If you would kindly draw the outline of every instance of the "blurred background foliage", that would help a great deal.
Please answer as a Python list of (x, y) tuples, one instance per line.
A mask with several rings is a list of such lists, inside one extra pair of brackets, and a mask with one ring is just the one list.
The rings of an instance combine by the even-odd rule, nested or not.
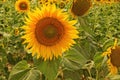
[[(114, 42), (114, 38), (120, 38), (120, 3), (105, 4), (99, 3), (91, 3), (93, 4), (91, 8), (88, 13), (84, 16), (80, 17), (78, 17), (78, 22), (76, 25), (80, 33), (79, 36), (81, 37), (75, 41), (78, 43), (74, 45), (70, 50), (65, 52), (62, 57), (56, 60), (48, 61), (45, 62), (40, 59), (37, 60), (37, 59), (31, 56), (30, 52), (25, 50), (25, 45), (21, 44), (23, 40), (19, 37), (24, 34), (23, 33), (21, 27), (24, 23), (24, 17), (27, 13), (20, 13), (15, 10), (15, 5), (14, 5), (16, 0), (7, 0), (5, 1), (0, 1), (0, 80), (55, 80), (53, 79), (60, 80), (118, 80), (120, 79), (120, 75), (109, 76), (109, 71), (107, 67), (106, 61), (107, 59), (106, 57), (102, 57), (101, 55), (109, 46), (113, 45)], [(72, 3), (71, 0), (67, 5), (59, 3), (57, 3), (57, 6), (65, 10), (65, 11), (69, 11), (69, 10)], [(36, 6), (41, 7), (39, 6), (39, 2), (35, 0), (31, 0), (31, 9), (34, 9)], [(69, 18), (72, 18), (72, 14), (71, 17)], [(120, 42), (119, 40), (118, 43)]]

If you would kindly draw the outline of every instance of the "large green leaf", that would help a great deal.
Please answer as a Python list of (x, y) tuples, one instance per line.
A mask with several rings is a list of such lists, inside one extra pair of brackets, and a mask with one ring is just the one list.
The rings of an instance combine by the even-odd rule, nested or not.
[(38, 59), (34, 59), (35, 66), (44, 74), (47, 80), (54, 80), (55, 79), (57, 75), (60, 62), (60, 59), (55, 59), (50, 61), (46, 60), (48, 61), (44, 61), (40, 59), (36, 60)]
[(35, 69), (30, 68), (26, 61), (22, 60), (24, 61), (21, 61), (14, 66), (11, 72), (8, 80), (40, 80), (40, 72), (37, 70), (33, 70)]
[(78, 51), (74, 48), (73, 48), (67, 52), (66, 53), (65, 55), (64, 53), (63, 60), (62, 59), (64, 66), (68, 68), (69, 69), (71, 69), (76, 70), (81, 68), (87, 61), (87, 59)]
[(40, 73), (40, 72), (41, 71), (32, 69), (28, 72), (27, 73), (27, 74), (23, 76), (25, 77), (22, 77), (22, 80), (41, 80)]
[(15, 65), (12, 70), (9, 77), (9, 80), (17, 80), (15, 79), (20, 80), (22, 80), (20, 78), (24, 75), (30, 70), (29, 67), (29, 66), (26, 61), (21, 61)]

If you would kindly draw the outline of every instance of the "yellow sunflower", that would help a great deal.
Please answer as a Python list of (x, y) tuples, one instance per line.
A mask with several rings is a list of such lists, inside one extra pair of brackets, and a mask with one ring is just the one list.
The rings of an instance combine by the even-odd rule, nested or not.
[(30, 4), (29, 0), (20, 0), (16, 1), (15, 5), (15, 9), (20, 12), (25, 12), (29, 10), (30, 8)]
[(90, 0), (73, 0), (73, 3), (71, 9), (71, 13), (75, 16), (82, 16), (86, 14), (92, 5), (92, 1)]
[(59, 1), (57, 0), (39, 0), (38, 3), (42, 5), (42, 4), (45, 5), (56, 3)]
[(120, 46), (117, 45), (117, 39), (115, 39), (114, 46), (108, 48), (106, 52), (103, 53), (103, 56), (108, 56), (108, 60), (107, 63), (110, 70), (110, 74), (117, 74), (118, 71), (118, 67), (120, 67)]
[(58, 0), (57, 3), (57, 4), (61, 9), (66, 8), (64, 7), (70, 3), (70, 0)]
[(37, 55), (37, 58), (43, 58), (45, 60), (52, 60), (54, 58), (58, 58), (58, 56), (62, 56), (62, 53), (69, 49), (75, 43), (74, 39), (78, 38), (78, 31), (76, 29), (75, 25), (77, 21), (76, 20), (72, 20), (70, 21), (69, 22), (67, 13), (62, 11), (62, 10), (58, 8), (53, 4), (54, 5), (49, 5), (41, 7), (41, 9), (37, 8), (35, 10), (28, 13), (28, 17), (26, 17), (26, 25), (22, 27), (25, 31), (25, 34), (21, 37), (25, 39), (24, 43), (28, 43), (26, 49), (28, 49), (32, 52), (32, 56)]

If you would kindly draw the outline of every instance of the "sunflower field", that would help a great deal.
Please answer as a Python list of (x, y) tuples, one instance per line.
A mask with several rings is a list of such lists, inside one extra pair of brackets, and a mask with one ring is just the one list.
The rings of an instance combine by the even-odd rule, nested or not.
[(120, 0), (0, 0), (0, 80), (120, 80), (120, 22)]

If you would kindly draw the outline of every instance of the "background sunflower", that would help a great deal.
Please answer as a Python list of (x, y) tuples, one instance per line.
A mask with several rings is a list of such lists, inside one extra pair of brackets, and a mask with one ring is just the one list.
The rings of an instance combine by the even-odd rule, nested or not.
[(115, 41), (114, 46), (108, 48), (106, 52), (103, 53), (104, 56), (108, 56), (108, 61), (107, 61), (109, 69), (110, 69), (110, 74), (117, 74), (118, 73), (118, 69), (120, 66), (120, 59), (119, 61), (120, 57), (120, 46), (117, 45), (117, 39), (115, 39)]
[(92, 1), (90, 0), (73, 0), (73, 5), (72, 3), (71, 11), (74, 16), (82, 16), (86, 14), (92, 5)]
[(24, 12), (29, 11), (30, 7), (30, 3), (29, 0), (20, 0), (16, 1), (15, 5), (15, 9), (20, 12)]

